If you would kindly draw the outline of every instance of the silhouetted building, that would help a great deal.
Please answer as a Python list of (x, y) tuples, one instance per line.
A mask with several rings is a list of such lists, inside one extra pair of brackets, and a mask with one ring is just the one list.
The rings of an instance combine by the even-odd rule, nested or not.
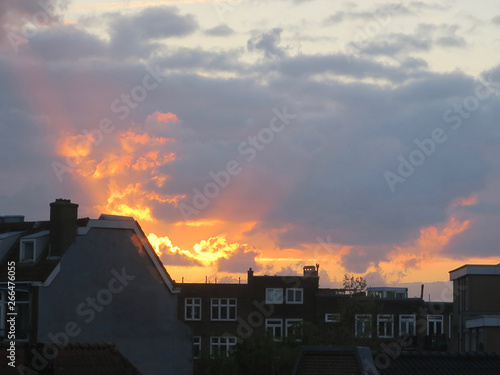
[(452, 349), (462, 352), (495, 352), (500, 353), (500, 300), (499, 296), (500, 284), (500, 264), (496, 265), (464, 265), (450, 272), (450, 278), (453, 282), (454, 295), (453, 312), (454, 319), (453, 324)]
[[(300, 330), (308, 329), (307, 322), (315, 325), (323, 335), (337, 325), (349, 325), (349, 332), (357, 339), (376, 339), (377, 343), (397, 341), (402, 335), (406, 337), (405, 348), (432, 350), (447, 350), (449, 341), (452, 303), (428, 303), (419, 298), (407, 298), (407, 288), (370, 288), (369, 298), (374, 307), (369, 311), (362, 309), (353, 312), (348, 322), (341, 319), (342, 307), (347, 298), (355, 298), (361, 302), (369, 300), (366, 294), (352, 296), (353, 290), (319, 288), (318, 266), (304, 266), (303, 276), (255, 276), (253, 269), (248, 270), (247, 284), (182, 283), (177, 285), (181, 290), (177, 316), (192, 328), (194, 339), (194, 356), (198, 357), (202, 353), (213, 355), (219, 352), (229, 353), (235, 348), (237, 343), (254, 336), (271, 335), (275, 341), (280, 341), (285, 337), (296, 337), (307, 333)], [(335, 336), (330, 341), (335, 344)]]
[[(132, 218), (119, 216), (103, 215), (97, 220), (77, 218), (77, 205), (67, 200), (59, 199), (50, 204), (50, 221), (24, 222), (22, 217), (3, 219), (0, 226), (0, 335), (4, 341), (10, 341), (10, 313), (17, 313), (15, 339), (16, 343), (55, 343), (62, 346), (67, 343), (107, 342), (114, 343), (119, 351), (144, 375), (192, 373), (191, 340), (191, 330), (177, 316), (178, 290), (137, 222)], [(15, 276), (15, 308), (9, 304), (10, 289), (9, 278)]]
[[(134, 366), (111, 344), (69, 344), (64, 347), (58, 348), (56, 357), (43, 358), (44, 349), (42, 344), (26, 344), (18, 345), (16, 352), (16, 361), (19, 365), (19, 368), (8, 366), (9, 346), (5, 344), (0, 344), (0, 374), (5, 375), (36, 374), (43, 375), (76, 375), (80, 374), (105, 375), (142, 375), (135, 366)], [(43, 367), (42, 370), (34, 372), (32, 367)], [(36, 353), (40, 353), (39, 357)]]

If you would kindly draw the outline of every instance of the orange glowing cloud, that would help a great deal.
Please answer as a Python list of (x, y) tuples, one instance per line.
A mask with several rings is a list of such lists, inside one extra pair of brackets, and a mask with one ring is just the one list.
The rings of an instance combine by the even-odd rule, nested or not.
[(476, 194), (474, 194), (467, 198), (459, 198), (455, 200), (451, 203), (450, 208), (451, 209), (455, 208), (459, 206), (467, 206), (474, 205), (478, 203), (478, 195)]
[[(181, 256), (188, 261), (194, 262), (205, 267), (218, 267), (220, 260), (229, 261), (233, 261), (234, 256), (238, 255), (246, 260), (253, 260), (255, 256), (261, 256), (260, 251), (253, 249), (248, 249), (248, 244), (228, 243), (224, 234), (218, 235), (207, 240), (203, 240), (193, 246), (193, 250), (185, 250), (173, 245), (168, 236), (160, 237), (153, 233), (149, 233), (148, 239), (157, 253), (167, 265), (173, 258), (168, 257), (174, 255)], [(174, 261), (178, 265), (178, 259)]]
[(134, 169), (143, 171), (152, 168), (156, 166), (160, 166), (172, 161), (175, 160), (176, 156), (175, 153), (166, 153), (161, 154), (157, 151), (151, 151), (145, 155), (138, 158), (132, 166)]
[[(388, 255), (388, 261), (380, 264), (381, 268), (386, 272), (388, 277), (392, 276), (396, 281), (407, 276), (407, 271), (411, 268), (414, 275), (416, 269), (426, 269), (441, 256), (441, 251), (452, 238), (466, 230), (469, 226), (470, 220), (461, 221), (451, 217), (443, 226), (432, 226), (421, 228), (419, 237), (412, 245), (405, 247), (398, 247)], [(428, 277), (433, 277), (429, 274)]]
[(161, 137), (153, 137), (146, 133), (140, 134), (135, 133), (129, 130), (130, 131), (125, 132), (120, 135), (120, 142), (123, 150), (130, 153), (137, 151), (140, 146), (149, 145), (147, 146), (152, 147), (165, 144), (168, 139)]
[[(64, 157), (73, 158), (78, 159), (87, 157), (91, 153), (92, 149), (92, 144), (95, 140), (95, 135), (91, 134), (87, 135), (65, 136), (59, 143), (57, 149), (58, 154)], [(79, 161), (74, 161), (77, 163)]]
[(451, 239), (451, 238), (467, 229), (469, 225), (470, 221), (468, 220), (460, 222), (453, 217), (451, 217), (443, 228), (439, 229), (438, 227), (430, 226), (431, 227), (422, 228), (420, 232), (420, 236), (417, 242), (419, 247), (423, 249), (431, 250), (432, 249), (437, 251), (443, 248)]
[(173, 122), (175, 123), (179, 122), (179, 119), (176, 114), (174, 114), (170, 112), (164, 113), (157, 111), (147, 117), (146, 122), (153, 121), (155, 121), (159, 123), (169, 123)]
[(141, 203), (137, 203), (130, 205), (129, 202), (137, 202), (139, 201), (134, 199), (134, 195), (141, 194), (141, 186), (139, 183), (127, 185), (124, 189), (120, 189), (114, 181), (111, 181), (109, 185), (109, 196), (107, 200), (107, 204), (104, 206), (97, 206), (98, 209), (104, 212), (116, 215), (131, 216), (140, 221), (154, 222), (151, 212), (151, 209)]
[(132, 162), (133, 156), (125, 154), (126, 155), (119, 155), (109, 154), (97, 165), (92, 178), (100, 178), (107, 177), (122, 173), (126, 171)]
[(189, 258), (195, 258), (189, 251), (180, 249), (179, 247), (173, 245), (171, 241), (168, 236), (160, 237), (153, 233), (150, 233), (147, 237), (150, 243), (154, 249), (158, 256), (164, 255), (168, 251), (171, 253), (176, 253), (181, 254)]

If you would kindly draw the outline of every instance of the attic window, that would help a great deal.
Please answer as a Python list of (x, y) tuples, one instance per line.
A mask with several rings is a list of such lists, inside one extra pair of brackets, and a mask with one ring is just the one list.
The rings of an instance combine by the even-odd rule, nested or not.
[(20, 262), (34, 262), (35, 260), (35, 243), (34, 239), (29, 241), (26, 240), (21, 242), (20, 258)]

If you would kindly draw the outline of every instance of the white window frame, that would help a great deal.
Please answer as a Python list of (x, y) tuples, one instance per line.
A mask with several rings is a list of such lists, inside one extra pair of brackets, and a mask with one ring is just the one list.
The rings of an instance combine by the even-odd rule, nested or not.
[[(398, 331), (399, 337), (408, 333), (411, 336), (416, 336), (416, 315), (414, 314), (403, 314), (399, 316), (399, 333)], [(411, 331), (410, 326), (414, 326), (413, 327)], [(402, 328), (404, 325), (405, 329), (403, 330)], [(413, 334), (410, 333), (413, 332)]]
[[(286, 296), (286, 303), (289, 304), (303, 304), (304, 296), (304, 292), (303, 288), (286, 288), (285, 292)], [(293, 298), (289, 299), (289, 292), (293, 292), (292, 293)], [(296, 293), (300, 291), (300, 298), (295, 298), (297, 297)]]
[[(183, 318), (187, 321), (198, 321), (202, 319), (202, 300), (201, 298), (193, 297), (189, 297), (185, 298), (185, 318)], [(197, 318), (195, 313), (196, 311), (196, 307), (200, 308), (199, 309), (199, 315)], [(191, 314), (187, 314), (190, 309)]]
[(283, 304), (283, 288), (266, 288), (266, 304)]
[(336, 313), (325, 313), (325, 322), (328, 323), (335, 323), (340, 322), (340, 314)]
[[(28, 239), (30, 240), (21, 240), (20, 253), (20, 262), (23, 263), (34, 263), (37, 258), (36, 249), (36, 240), (32, 239)], [(27, 243), (28, 243), (32, 244), (33, 248), (33, 258), (26, 259), (26, 251), (25, 247)]]
[(193, 339), (193, 358), (198, 360), (199, 356), (195, 355), (195, 347), (197, 347), (199, 353), (201, 354), (201, 336), (194, 336)]
[[(394, 336), (394, 315), (390, 314), (378, 314), (377, 317), (377, 333), (378, 337), (383, 338), (393, 338)], [(382, 335), (380, 333), (380, 325), (382, 324), (384, 329), (382, 330), (384, 331)], [(387, 331), (390, 326), (390, 332), (387, 332)]]
[[(211, 298), (211, 307), (210, 311), (211, 315), (211, 321), (233, 321), (237, 320), (237, 298)], [(227, 318), (221, 318), (223, 309), (227, 309)], [(218, 317), (214, 317), (214, 307), (217, 308), (218, 314), (217, 312)], [(231, 317), (231, 311), (234, 306), (234, 317)], [(225, 299), (225, 303), (221, 302)]]
[[(355, 314), (355, 337), (358, 338), (371, 338), (372, 336), (371, 328), (372, 324), (372, 314)], [(358, 321), (363, 322), (363, 332), (358, 332)], [(368, 327), (366, 327), (366, 323), (368, 323)], [(368, 329), (368, 333), (367, 335), (367, 331)]]
[[(432, 323), (436, 329), (436, 324), (437, 322), (441, 322), (441, 330), (440, 334), (443, 334), (444, 332), (444, 319), (443, 315), (427, 315), (427, 336), (431, 335), (430, 334), (430, 324)], [(434, 332), (437, 333), (435, 329), (434, 330)]]
[[(283, 321), (284, 320), (280, 319), (270, 318), (272, 319), (266, 319), (265, 323), (265, 327), (266, 335), (270, 329), (272, 332), (273, 340), (276, 341), (282, 341), (284, 335), (283, 326)], [(280, 335), (276, 335), (276, 330), (278, 327), (280, 331)]]
[(236, 337), (232, 336), (211, 336), (210, 339), (210, 355), (213, 356), (214, 354), (214, 347), (223, 348), (225, 349), (226, 356), (229, 356), (230, 352), (236, 347), (237, 339)]
[[(288, 337), (293, 334), (292, 330), (291, 329), (294, 324), (299, 322), (303, 322), (303, 319), (300, 319), (294, 318), (292, 319), (286, 319), (285, 322), (285, 336)], [(302, 327), (301, 329), (300, 336), (302, 336)], [(301, 341), (301, 339), (299, 338), (295, 341)]]

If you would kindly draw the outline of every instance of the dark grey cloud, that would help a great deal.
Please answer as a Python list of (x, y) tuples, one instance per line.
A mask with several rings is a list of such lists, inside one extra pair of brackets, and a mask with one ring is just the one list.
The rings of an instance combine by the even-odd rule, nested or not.
[(341, 257), (341, 265), (345, 268), (347, 272), (360, 273), (365, 273), (370, 266), (378, 266), (378, 262), (385, 260), (385, 255), (388, 251), (388, 249), (374, 248), (353, 248), (349, 250), (349, 252)]
[(188, 267), (197, 266), (203, 266), (203, 264), (195, 259), (191, 258), (188, 257), (179, 253), (167, 253), (162, 255), (161, 254), (160, 259), (164, 265), (171, 266), (184, 266)]
[(409, 78), (407, 73), (396, 67), (387, 65), (360, 57), (353, 57), (343, 54), (331, 54), (329, 55), (301, 55), (283, 59), (277, 64), (271, 64), (270, 67), (278, 70), (291, 77), (306, 76), (315, 74), (330, 73), (338, 75), (344, 75), (359, 78), (371, 77), (376, 78), (386, 78), (392, 81), (399, 82), (403, 81)]
[(45, 60), (76, 60), (84, 58), (91, 58), (100, 57), (106, 54), (107, 50), (106, 43), (94, 35), (88, 33), (72, 25), (59, 25), (40, 32), (35, 39), (34, 37), (30, 42), (30, 49), (37, 55)]
[(244, 273), (248, 268), (252, 268), (255, 272), (260, 270), (260, 266), (256, 264), (255, 258), (261, 255), (261, 253), (246, 246), (240, 246), (237, 250), (230, 254), (229, 258), (220, 258), (217, 262), (217, 268), (218, 272), (240, 273)]
[(244, 69), (244, 64), (240, 63), (239, 59), (241, 55), (241, 51), (237, 50), (222, 51), (218, 52), (214, 51), (206, 51), (201, 49), (185, 48), (178, 48), (176, 49), (170, 49), (168, 53), (159, 57), (154, 60), (154, 64), (159, 64), (163, 67), (171, 69), (181, 69), (185, 71), (192, 68), (195, 69), (200, 69), (204, 71), (210, 70), (221, 71), (239, 71)]
[(463, 37), (455, 36), (443, 36), (445, 37), (441, 37), (436, 40), (436, 44), (443, 47), (463, 47), (467, 46), (467, 43)]
[(189, 14), (185, 15), (179, 14), (179, 10), (175, 7), (166, 7), (160, 6), (158, 7), (146, 8), (140, 12), (130, 15), (124, 15), (120, 13), (115, 13), (109, 14), (104, 17), (109, 22), (110, 46), (112, 53), (117, 57), (136, 56), (147, 57), (157, 48), (162, 45), (158, 41), (166, 38), (181, 37), (188, 35), (196, 31), (199, 27), (195, 17)]
[(283, 49), (278, 46), (280, 42), (281, 38), (281, 34), (283, 30), (280, 28), (274, 28), (274, 29), (259, 35), (253, 37), (247, 41), (247, 47), (250, 52), (257, 50), (263, 51), (266, 58), (283, 57), (285, 53)]
[(478, 257), (498, 257), (498, 244), (500, 240), (500, 235), (498, 232), (498, 223), (500, 219), (500, 212), (492, 212), (499, 209), (497, 207), (489, 212), (485, 213), (485, 208), (481, 209), (481, 214), (469, 215), (470, 222), (469, 226), (466, 230), (452, 238), (450, 242), (444, 247), (444, 253), (454, 258), (463, 259), (473, 256)]
[[(362, 52), (371, 55), (382, 55), (393, 56), (400, 53), (408, 54), (417, 51), (429, 51), (432, 47), (432, 40), (429, 38), (416, 35), (410, 35), (399, 33), (397, 34), (391, 34), (384, 36), (384, 40), (376, 40), (370, 43), (364, 48), (361, 49)], [(353, 48), (359, 47), (355, 42), (350, 46)]]
[(205, 34), (211, 36), (227, 36), (232, 35), (236, 32), (233, 29), (228, 26), (224, 24), (219, 24), (221, 25), (216, 26), (205, 31)]

